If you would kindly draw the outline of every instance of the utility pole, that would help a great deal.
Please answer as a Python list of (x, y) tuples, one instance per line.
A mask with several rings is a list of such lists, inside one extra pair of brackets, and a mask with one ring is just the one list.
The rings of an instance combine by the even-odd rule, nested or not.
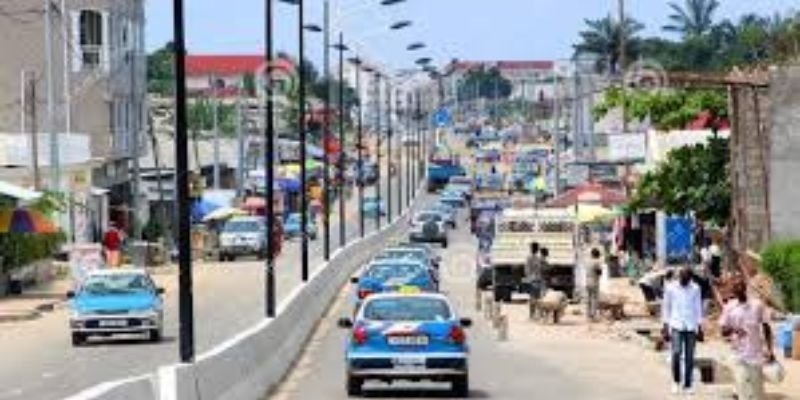
[(380, 229), (380, 205), (382, 204), (381, 187), (381, 147), (382, 143), (381, 136), (381, 122), (380, 97), (381, 77), (380, 72), (376, 71), (374, 75), (375, 99), (376, 111), (375, 109), (376, 156), (376, 162), (377, 178), (375, 186), (376, 200), (379, 208), (375, 218), (376, 230)]
[[(134, 44), (129, 59), (130, 78), (129, 85), (129, 96), (128, 103), (130, 119), (129, 133), (132, 133), (132, 147), (131, 158), (133, 166), (133, 174), (131, 196), (131, 227), (132, 237), (136, 240), (141, 239), (141, 226), (138, 219), (140, 207), (140, 186), (141, 181), (140, 174), (140, 142), (141, 126), (140, 121), (143, 116), (142, 113), (143, 109), (142, 102), (138, 101), (138, 83), (136, 79), (137, 67), (139, 52), (139, 42), (136, 38), (137, 34), (130, 31), (131, 36), (128, 40), (132, 40)], [(134, 17), (130, 15), (132, 27)]]
[(47, 115), (45, 121), (46, 130), (49, 134), (50, 138), (50, 189), (56, 191), (60, 190), (60, 166), (58, 137), (55, 130), (54, 116), (55, 112), (54, 92), (53, 61), (52, 57), (53, 47), (52, 20), (52, 5), (51, 0), (44, 0), (45, 14), (45, 64), (46, 86)]
[(392, 208), (393, 204), (392, 197), (392, 166), (393, 164), (392, 149), (392, 92), (390, 78), (386, 77), (386, 106), (387, 128), (387, 184), (386, 182), (387, 190), (387, 225), (392, 221)]
[(237, 156), (237, 197), (240, 198), (244, 195), (245, 165), (245, 151), (244, 120), (242, 105), (241, 93), (244, 87), (244, 83), (239, 81), (239, 89), (237, 93), (236, 110), (237, 108)]
[(554, 126), (553, 133), (555, 141), (554, 151), (555, 153), (555, 181), (554, 194), (556, 198), (560, 195), (561, 167), (560, 163), (561, 147), (561, 138), (560, 125), (561, 115), (560, 80), (554, 68), (553, 75), (554, 101)]
[[(322, 200), (323, 206), (323, 260), (328, 261), (330, 257), (330, 218), (331, 214), (330, 205), (330, 190), (331, 186), (330, 173), (330, 163), (327, 144), (331, 136), (331, 89), (330, 56), (330, 20), (329, 1), (325, 0), (323, 6), (324, 15), (323, 28), (323, 53), (324, 79), (326, 83), (326, 89), (324, 99), (324, 108), (322, 134), (323, 164)], [(344, 215), (340, 215), (340, 221), (344, 221)], [(340, 202), (344, 202), (344, 197), (340, 196)]]
[(212, 75), (212, 91), (213, 103), (212, 107), (213, 115), (213, 156), (214, 160), (213, 173), (213, 186), (215, 190), (220, 190), (220, 155), (219, 148), (220, 144), (219, 139), (218, 112), (218, 104), (217, 81), (216, 76)]
[(25, 118), (29, 118), (30, 124), (30, 152), (33, 175), (33, 186), (36, 191), (41, 190), (41, 184), (39, 163), (38, 156), (38, 141), (37, 106), (37, 95), (36, 80), (35, 76), (27, 71), (23, 71), (23, 77), (25, 80), (25, 94), (24, 98), (25, 110)]

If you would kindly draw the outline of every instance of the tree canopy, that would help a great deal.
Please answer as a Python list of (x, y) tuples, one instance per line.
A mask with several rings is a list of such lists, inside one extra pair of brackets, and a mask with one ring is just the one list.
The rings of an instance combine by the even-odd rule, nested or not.
[(172, 42), (168, 42), (162, 47), (156, 50), (147, 56), (147, 72), (148, 92), (158, 94), (164, 96), (172, 94), (174, 90), (174, 47)]
[(496, 68), (474, 68), (468, 72), (459, 84), (458, 91), (459, 100), (464, 101), (474, 100), (478, 98), (495, 98), (506, 99), (512, 94), (513, 86), (509, 80), (502, 76), (501, 72)]
[(619, 63), (621, 30), (625, 33), (626, 45), (626, 55), (628, 59), (635, 59), (639, 54), (640, 40), (637, 35), (644, 29), (644, 25), (633, 18), (626, 18), (624, 30), (621, 24), (609, 15), (601, 19), (593, 20), (589, 19), (585, 20), (586, 29), (579, 32), (580, 40), (574, 47), (576, 54), (588, 53), (599, 57), (597, 68), (600, 72), (607, 72), (614, 73), (618, 71)]
[(686, 37), (700, 36), (710, 31), (714, 25), (714, 15), (720, 4), (718, 0), (685, 0), (683, 7), (675, 2), (670, 2), (669, 6), (673, 12), (668, 17), (670, 21), (669, 25), (663, 26), (665, 31), (677, 32)]
[(628, 122), (635, 121), (649, 121), (657, 130), (684, 129), (688, 123), (694, 120), (703, 113), (708, 113), (712, 125), (708, 127), (715, 129), (721, 121), (728, 118), (728, 105), (726, 92), (718, 90), (662, 90), (628, 89), (623, 92), (622, 88), (615, 87), (606, 91), (603, 98), (595, 107), (593, 111), (595, 118), (599, 120), (605, 116), (612, 110), (624, 106), (626, 111), (625, 115)]
[(703, 221), (711, 222), (720, 226), (725, 225), (730, 216), (731, 200), (731, 189), (728, 171), (730, 156), (727, 139), (711, 138), (708, 143), (679, 148), (668, 153), (667, 159), (654, 170), (645, 174), (639, 183), (629, 203), (629, 208), (635, 210), (651, 207), (656, 207), (674, 215), (693, 215)]

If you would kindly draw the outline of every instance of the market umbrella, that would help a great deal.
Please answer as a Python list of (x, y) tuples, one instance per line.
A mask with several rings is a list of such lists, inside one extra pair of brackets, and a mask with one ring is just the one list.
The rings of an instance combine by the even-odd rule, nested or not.
[(230, 207), (221, 207), (211, 212), (202, 218), (203, 222), (215, 221), (226, 220), (233, 217), (247, 215), (247, 211), (238, 208)]
[(28, 209), (19, 208), (15, 209), (0, 210), (0, 233), (55, 233), (58, 231), (54, 224), (46, 218), (43, 214), (38, 211)]
[(194, 202), (191, 207), (191, 220), (194, 222), (202, 221), (207, 215), (216, 210), (220, 208), (220, 206), (214, 203), (202, 199)]

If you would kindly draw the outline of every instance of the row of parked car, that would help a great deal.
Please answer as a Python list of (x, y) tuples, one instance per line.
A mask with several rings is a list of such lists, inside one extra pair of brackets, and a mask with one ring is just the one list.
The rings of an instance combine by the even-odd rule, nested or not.
[(467, 397), (469, 393), (468, 348), (465, 331), (473, 322), (467, 318), (460, 318), (448, 298), (440, 292), (440, 266), (443, 259), (430, 244), (439, 243), (445, 249), (448, 244), (448, 232), (458, 226), (458, 209), (468, 203), (468, 192), (460, 187), (448, 185), (433, 205), (415, 214), (410, 223), (409, 240), (389, 246), (374, 258), (351, 280), (354, 290), (355, 306), (353, 316), (340, 319), (338, 325), (349, 332), (345, 350), (346, 376), (345, 386), (349, 396), (361, 396), (365, 381), (375, 380), (391, 383), (398, 381), (422, 381), (449, 382), (455, 397)]

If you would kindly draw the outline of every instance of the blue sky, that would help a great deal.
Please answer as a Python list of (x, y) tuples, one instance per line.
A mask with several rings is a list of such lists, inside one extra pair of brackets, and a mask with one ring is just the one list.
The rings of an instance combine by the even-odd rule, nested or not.
[[(355, 37), (361, 52), (395, 68), (407, 68), (419, 55), (432, 56), (439, 65), (452, 58), (469, 59), (556, 59), (569, 57), (578, 32), (584, 26), (583, 19), (601, 17), (615, 10), (617, 0), (411, 0), (389, 7), (378, 7), (379, 0), (331, 0), (332, 8), (343, 9), (339, 24), (347, 37)], [(185, 0), (187, 16), (187, 42), (190, 53), (255, 53), (263, 50), (263, 0)], [(171, 0), (147, 0), (147, 47), (151, 50), (171, 39)], [(717, 18), (735, 18), (747, 12), (771, 13), (797, 7), (798, 3), (791, 0), (721, 0), (722, 5)], [(658, 34), (667, 20), (668, 8), (666, 0), (627, 0), (629, 14), (646, 24), (648, 34)], [(276, 1), (276, 48), (293, 53), (296, 46), (296, 8)], [(322, 0), (306, 0), (307, 22), (321, 22)], [(321, 36), (311, 33), (308, 37), (307, 54), (317, 62), (322, 51)], [(406, 30), (387, 33), (390, 22), (404, 19), (413, 20), (413, 25)], [(416, 55), (409, 54), (404, 48), (412, 41), (424, 41), (429, 47)]]

